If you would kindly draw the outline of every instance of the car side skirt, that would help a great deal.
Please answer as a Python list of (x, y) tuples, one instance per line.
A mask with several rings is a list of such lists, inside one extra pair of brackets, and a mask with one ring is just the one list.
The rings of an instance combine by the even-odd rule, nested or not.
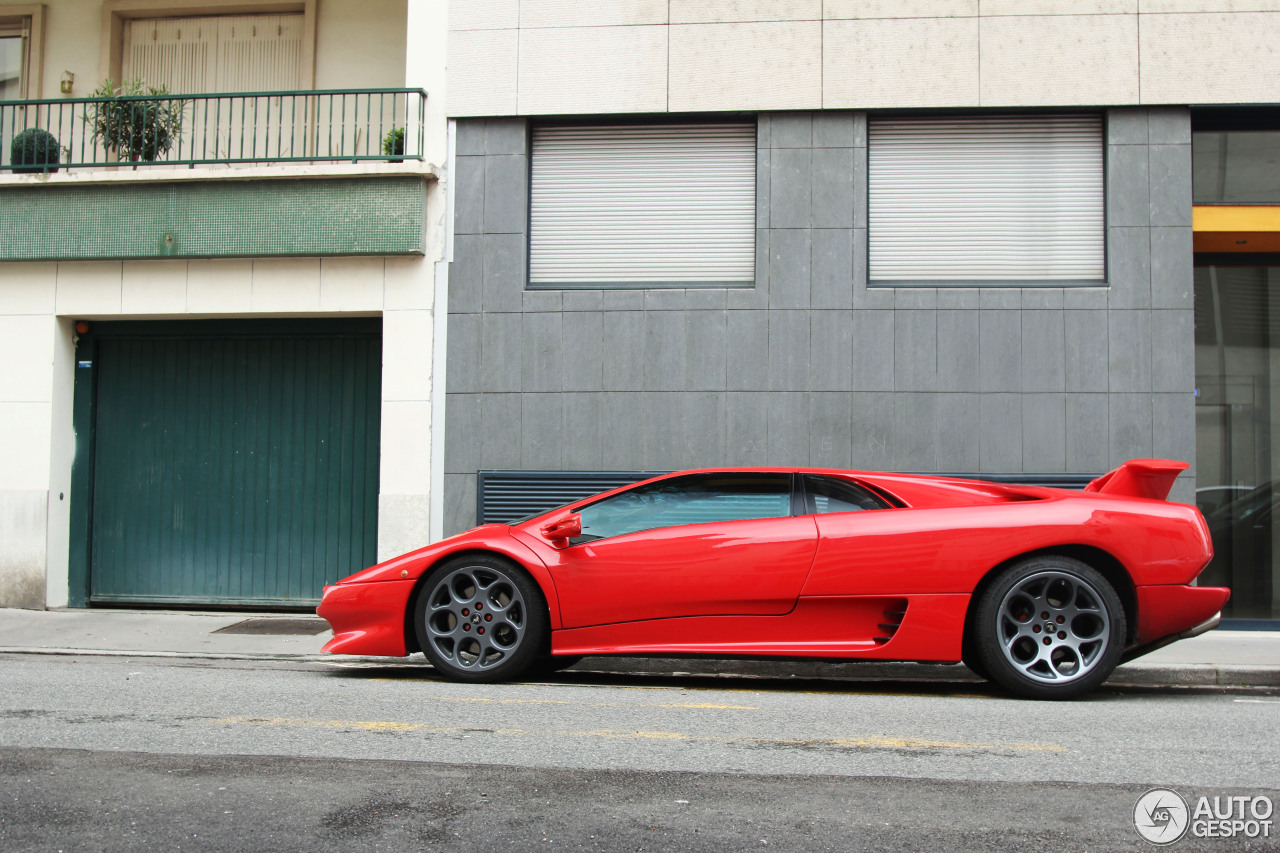
[(578, 655), (657, 655), (768, 656), (807, 658), (901, 660), (959, 662), (965, 615), (970, 598), (969, 594), (919, 594), (907, 596), (801, 596), (792, 612), (781, 616), (741, 615), (678, 617), (555, 630), (551, 638), (553, 654)]

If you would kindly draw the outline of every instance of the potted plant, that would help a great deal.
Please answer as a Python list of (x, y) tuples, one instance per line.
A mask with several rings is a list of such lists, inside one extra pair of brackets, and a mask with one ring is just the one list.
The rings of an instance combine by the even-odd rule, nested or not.
[(382, 143), (382, 153), (390, 158), (389, 162), (397, 162), (403, 159), (404, 153), (404, 128), (394, 127), (384, 136)]
[(11, 162), (15, 173), (35, 173), (58, 172), (57, 165), (60, 161), (60, 148), (57, 138), (47, 131), (39, 128), (28, 128), (15, 136), (11, 144)]
[(184, 112), (184, 102), (170, 98), (166, 86), (154, 87), (146, 86), (140, 77), (117, 85), (109, 78), (92, 94), (92, 98), (105, 99), (91, 103), (90, 112), (83, 117), (91, 126), (94, 140), (100, 142), (107, 151), (115, 153), (120, 160), (153, 162), (168, 152), (180, 134)]

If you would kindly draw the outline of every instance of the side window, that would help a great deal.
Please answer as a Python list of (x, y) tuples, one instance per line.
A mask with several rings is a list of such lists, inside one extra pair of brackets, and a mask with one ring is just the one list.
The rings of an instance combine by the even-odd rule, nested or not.
[(817, 475), (806, 475), (804, 479), (809, 513), (819, 514), (834, 513), (887, 508), (887, 504), (882, 500), (871, 493), (852, 483), (834, 478)]
[(668, 479), (635, 488), (580, 509), (583, 534), (574, 543), (589, 541), (657, 528), (725, 521), (786, 517), (791, 515), (791, 477), (786, 474), (730, 474), (697, 475)]

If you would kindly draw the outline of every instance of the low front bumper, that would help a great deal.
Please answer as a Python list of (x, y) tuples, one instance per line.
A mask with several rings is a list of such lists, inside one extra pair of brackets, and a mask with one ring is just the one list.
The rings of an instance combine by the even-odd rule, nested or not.
[(339, 584), (326, 587), (316, 613), (330, 623), (335, 636), (322, 648), (325, 653), (388, 656), (404, 656), (408, 654), (405, 635), (406, 615), (415, 580), (407, 579), (380, 582)]

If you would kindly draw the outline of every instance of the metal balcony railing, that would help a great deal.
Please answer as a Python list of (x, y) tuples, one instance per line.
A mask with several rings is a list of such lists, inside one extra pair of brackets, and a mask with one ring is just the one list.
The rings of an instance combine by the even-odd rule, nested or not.
[(422, 161), (424, 148), (425, 91), (402, 89), (321, 90), (195, 94), (95, 98), (0, 101), (0, 173), (49, 173), (56, 170), (138, 166), (180, 166), (381, 161)]

